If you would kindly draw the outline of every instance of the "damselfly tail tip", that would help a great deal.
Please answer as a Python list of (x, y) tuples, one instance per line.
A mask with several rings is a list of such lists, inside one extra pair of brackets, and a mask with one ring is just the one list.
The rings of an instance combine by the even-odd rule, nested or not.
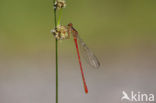
[(88, 90), (85, 90), (85, 93), (88, 94)]
[(84, 85), (85, 93), (88, 94), (88, 90), (87, 85)]

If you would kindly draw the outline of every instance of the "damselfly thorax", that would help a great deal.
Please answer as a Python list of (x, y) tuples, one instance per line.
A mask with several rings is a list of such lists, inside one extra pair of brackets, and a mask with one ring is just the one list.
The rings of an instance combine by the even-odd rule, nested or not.
[(70, 36), (72, 34), (74, 38), (77, 38), (78, 34), (78, 32), (74, 27), (73, 29), (73, 25), (74, 24), (70, 23), (67, 25), (68, 33)]

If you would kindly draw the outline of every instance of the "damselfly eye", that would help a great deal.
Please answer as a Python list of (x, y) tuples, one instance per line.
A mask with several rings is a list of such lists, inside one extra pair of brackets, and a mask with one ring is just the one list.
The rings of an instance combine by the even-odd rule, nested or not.
[(68, 26), (72, 27), (74, 25), (71, 23), (69, 23)]

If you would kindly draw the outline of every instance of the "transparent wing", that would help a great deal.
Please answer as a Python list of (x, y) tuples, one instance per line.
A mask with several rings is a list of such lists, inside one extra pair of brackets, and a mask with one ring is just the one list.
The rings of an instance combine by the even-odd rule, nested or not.
[(79, 44), (80, 50), (83, 57), (89, 64), (90, 65), (94, 68), (98, 69), (100, 67), (100, 63), (96, 56), (94, 54), (87, 46), (83, 40), (78, 36), (77, 37)]

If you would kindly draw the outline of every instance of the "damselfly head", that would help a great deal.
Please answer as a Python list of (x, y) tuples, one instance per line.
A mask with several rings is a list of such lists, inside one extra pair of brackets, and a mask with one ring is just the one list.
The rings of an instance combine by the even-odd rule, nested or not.
[(71, 27), (74, 25), (71, 23), (69, 23), (68, 26)]
[(68, 30), (66, 26), (65, 26), (60, 25), (58, 26), (53, 30), (51, 32), (54, 36), (55, 38), (59, 40), (68, 39), (70, 38), (70, 35), (68, 34)]
[(55, 9), (59, 9), (58, 10), (66, 7), (66, 3), (65, 0), (56, 0), (54, 6)]

